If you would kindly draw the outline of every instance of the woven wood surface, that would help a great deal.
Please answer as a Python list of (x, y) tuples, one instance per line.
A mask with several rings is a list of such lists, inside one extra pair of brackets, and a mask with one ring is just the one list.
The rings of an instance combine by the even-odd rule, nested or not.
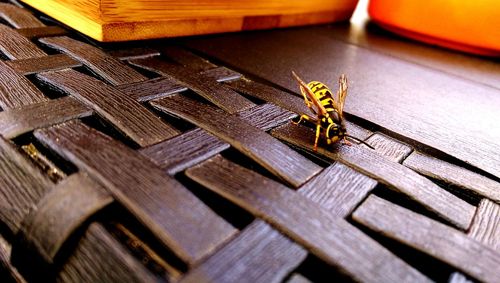
[(359, 144), (334, 148), (321, 144), (317, 152), (312, 151), (314, 129), (291, 123), (300, 114), (308, 111), (299, 94), (288, 92), (269, 83), (257, 81), (223, 66), (214, 64), (184, 48), (160, 42), (137, 45), (98, 46), (12, 4), (0, 3), (0, 107), (0, 271), (1, 281), (124, 282), (321, 282), (344, 281), (384, 282), (463, 282), (467, 280), (493, 282), (500, 281), (500, 184), (496, 178), (455, 159), (434, 157), (416, 144), (408, 145), (357, 119), (348, 122), (348, 131), (374, 148)]

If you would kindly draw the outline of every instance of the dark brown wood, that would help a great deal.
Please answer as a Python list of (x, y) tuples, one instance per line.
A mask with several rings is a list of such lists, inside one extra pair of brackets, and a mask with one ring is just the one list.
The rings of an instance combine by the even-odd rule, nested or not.
[(42, 57), (46, 56), (47, 54), (26, 38), (18, 33), (14, 30), (0, 23), (0, 38), (3, 38), (0, 42), (0, 51), (6, 56), (10, 59), (24, 59)]
[[(494, 175), (500, 178), (500, 129), (497, 125), (500, 97), (497, 89), (447, 74), (376, 52), (339, 41), (324, 34), (333, 32), (316, 33), (307, 28), (282, 31), (257, 32), (249, 34), (233, 34), (186, 40), (186, 45), (230, 65), (297, 93), (299, 89), (290, 72), (294, 69), (305, 81), (318, 80), (335, 89), (340, 74), (345, 73), (349, 80), (350, 89), (345, 108), (346, 113), (359, 117), (381, 127), (385, 133), (397, 134), (413, 143), (437, 149)], [(497, 82), (499, 77), (492, 74)]]
[(10, 4), (4, 3), (0, 3), (0, 17), (16, 28), (25, 28), (44, 27), (45, 25), (33, 15), (25, 9), (20, 8)]
[(71, 68), (80, 67), (81, 63), (64, 54), (59, 54), (55, 55), (51, 55), (43, 57), (43, 59), (37, 58), (32, 58), (17, 60), (15, 60), (4, 62), (17, 72), (21, 74), (26, 75), (34, 74), (46, 71), (66, 69), (67, 68)]
[(500, 276), (500, 254), (477, 241), (473, 240), (462, 233), (445, 225), (375, 196), (370, 196), (353, 214), (353, 220), (390, 238), (394, 239), (430, 255), (459, 269), (479, 280), (487, 282), (496, 282)]
[(3, 138), (0, 138), (0, 170), (1, 174), (0, 183), (1, 188), (0, 193), (0, 220), (10, 229), (13, 234), (16, 234), (21, 226), (21, 222), (31, 209), (42, 197), (47, 192), (53, 187), (52, 182), (32, 165), (25, 157), (21, 155), (11, 143)]
[(63, 266), (57, 278), (57, 282), (73, 282), (77, 281), (94, 282), (154, 282), (160, 280), (149, 271), (135, 258), (115, 239), (109, 234), (102, 225), (94, 223), (90, 225), (88, 230), (79, 242), (77, 247)]
[(135, 47), (135, 48), (113, 49), (106, 51), (109, 55), (114, 57), (119, 58), (122, 60), (128, 60), (145, 58), (157, 56), (161, 55), (161, 54), (158, 50), (146, 47)]
[(178, 134), (177, 130), (163, 122), (151, 112), (143, 107), (141, 104), (126, 94), (100, 81), (73, 70), (65, 70), (63, 71), (43, 73), (36, 76), (41, 80), (70, 94), (100, 115), (114, 125), (127, 136), (141, 146), (145, 146), (157, 143)]
[(298, 187), (320, 171), (320, 167), (291, 149), (261, 130), (248, 123), (243, 119), (220, 110), (206, 104), (201, 103), (189, 98), (177, 95), (157, 101), (151, 103), (153, 106), (158, 109), (182, 118), (196, 125), (233, 146), (241, 152), (254, 160), (272, 173), (285, 181), (294, 187)]
[(28, 105), (21, 108), (13, 109), (0, 112), (0, 134), (9, 139), (14, 138), (20, 135), (38, 128), (47, 127), (59, 123), (73, 119), (89, 116), (93, 113), (93, 111), (72, 97), (65, 97), (58, 99), (45, 101)]
[(41, 27), (33, 27), (17, 29), (16, 31), (23, 36), (27, 38), (32, 40), (38, 38), (43, 37), (60, 36), (65, 35), (69, 32), (68, 31), (58, 26), (45, 26)]
[(217, 67), (207, 60), (190, 52), (185, 49), (178, 46), (167, 46), (160, 49), (162, 54), (175, 62), (188, 68), (194, 71), (201, 72), (199, 71), (204, 71)]
[(145, 77), (130, 67), (122, 63), (117, 59), (108, 55), (99, 49), (68, 37), (63, 36), (61, 37), (54, 37), (39, 39), (40, 42), (47, 45), (68, 55), (79, 61), (105, 80), (113, 85), (117, 85), (142, 81), (146, 80), (146, 77)]
[[(140, 149), (141, 153), (149, 158), (163, 169), (167, 171), (168, 174), (173, 175), (215, 155), (228, 148), (230, 145), (205, 131), (199, 128), (187, 132), (166, 141), (144, 148)], [(296, 115), (271, 104), (263, 104), (241, 112), (238, 115), (250, 124), (263, 130), (268, 130), (293, 118)]]
[[(364, 146), (347, 146), (341, 145), (336, 149), (333, 147), (326, 147), (322, 146), (318, 147), (318, 154), (339, 161), (372, 178), (394, 190), (404, 194), (413, 200), (418, 202), (452, 224), (461, 229), (466, 230), (470, 224), (476, 208), (441, 188), (426, 178), (400, 164), (389, 160), (381, 156)], [(288, 124), (272, 131), (273, 136), (308, 150), (311, 150), (314, 143), (314, 130), (303, 126), (299, 126)]]
[(134, 60), (130, 62), (134, 65), (145, 68), (149, 70), (157, 72), (164, 76), (172, 78), (176, 80), (182, 85), (192, 90), (224, 110), (231, 114), (250, 108), (254, 105), (252, 102), (225, 86), (207, 77), (202, 74), (198, 74), (187, 68), (179, 66), (154, 58), (150, 58), (146, 59)]
[(256, 216), (265, 220), (277, 229), (305, 247), (311, 252), (326, 262), (337, 267), (343, 272), (350, 275), (354, 280), (370, 282), (377, 282), (428, 281), (425, 277), (344, 220), (334, 216), (328, 211), (318, 206), (314, 202), (278, 183), (217, 156), (186, 171), (187, 176), (249, 211)]
[(29, 247), (48, 263), (52, 264), (55, 256), (71, 234), (85, 222), (90, 217), (98, 211), (111, 203), (113, 199), (107, 191), (83, 173), (77, 173), (60, 182), (37, 203), (36, 209), (33, 210), (25, 217), (18, 235), (23, 240), (16, 245), (23, 245), (22, 249)]
[(48, 100), (29, 80), (12, 69), (2, 61), (0, 61), (0, 105), (4, 110), (14, 108), (16, 108), (27, 105)]
[(187, 273), (180, 282), (184, 283), (193, 282), (274, 282), (280, 282), (307, 256), (307, 252), (302, 248), (273, 229), (263, 221), (256, 220), (242, 231), (236, 238), (227, 245), (222, 248), (201, 265)]
[(363, 201), (367, 196), (377, 185), (376, 181), (340, 163), (335, 163), (324, 170), (310, 181), (300, 188), (299, 193), (316, 202), (329, 211), (334, 215), (341, 217), (347, 217), (359, 203)]
[(189, 264), (193, 264), (209, 254), (218, 246), (223, 243), (237, 231), (212, 211), (189, 191), (174, 179), (164, 174), (161, 169), (156, 166), (146, 158), (122, 144), (78, 122), (68, 122), (48, 129), (35, 131), (35, 136), (48, 146), (73, 163), (79, 168), (101, 183), (114, 197), (118, 201), (140, 220), (158, 239), (172, 250), (176, 255)]
[(380, 133), (375, 133), (366, 140), (366, 143), (373, 147), (378, 153), (384, 152), (384, 156), (392, 161), (400, 163), (412, 152), (412, 148), (409, 146), (396, 140), (385, 135)]
[(497, 182), (461, 167), (452, 164), (436, 158), (418, 152), (414, 152), (404, 161), (403, 165), (423, 175), (455, 185), (464, 190), (480, 196), (486, 197), (500, 204), (500, 183)]

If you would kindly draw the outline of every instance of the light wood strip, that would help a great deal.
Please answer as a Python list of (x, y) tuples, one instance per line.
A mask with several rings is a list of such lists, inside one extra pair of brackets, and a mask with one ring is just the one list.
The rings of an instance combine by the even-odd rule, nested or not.
[(254, 160), (275, 175), (281, 178), (292, 186), (297, 187), (319, 172), (321, 168), (261, 130), (249, 124), (243, 119), (220, 110), (206, 104), (201, 103), (189, 98), (179, 95), (152, 102), (153, 107), (187, 120), (235, 147), (241, 152)]
[(148, 79), (130, 67), (124, 64), (114, 57), (108, 55), (99, 49), (90, 45), (72, 39), (64, 36), (61, 37), (54, 37), (39, 39), (40, 42), (47, 45), (68, 55), (79, 61), (101, 77), (106, 81), (114, 85), (117, 85), (142, 81)]
[(424, 154), (419, 152), (413, 152), (402, 164), (421, 174), (436, 179), (455, 185), (462, 189), (484, 197), (486, 197), (500, 204), (500, 183), (497, 182), (473, 172), (452, 164)]
[(231, 114), (247, 109), (255, 105), (250, 101), (224, 85), (214, 81), (202, 74), (198, 74), (187, 68), (179, 66), (154, 58), (149, 58), (147, 59), (134, 60), (130, 62), (137, 66), (145, 68), (151, 71), (157, 72), (164, 76), (172, 78), (178, 81), (182, 85), (190, 89)]
[(202, 202), (173, 178), (169, 177), (159, 168), (146, 158), (124, 145), (78, 122), (72, 121), (47, 129), (35, 131), (35, 135), (39, 140), (97, 180), (125, 207), (141, 221), (158, 239), (172, 250), (176, 255), (189, 264), (193, 264), (214, 251), (216, 247), (223, 243), (237, 231), (213, 212)]
[[(337, 148), (320, 146), (318, 148), (318, 154), (339, 161), (372, 178), (394, 190), (403, 193), (413, 200), (418, 202), (429, 210), (435, 213), (459, 228), (465, 230), (469, 227), (475, 212), (475, 207), (462, 200), (441, 188), (426, 178), (400, 164), (391, 161), (363, 146), (359, 146), (355, 145), (351, 146), (339, 145)], [(314, 130), (306, 127), (288, 124), (272, 131), (272, 135), (285, 141), (311, 151), (314, 143)]]
[(250, 283), (257, 282), (282, 282), (283, 278), (299, 264), (308, 255), (304, 249), (274, 230), (267, 224), (260, 220), (256, 220), (242, 231), (236, 238), (227, 245), (222, 248), (201, 265), (190, 271), (182, 278), (181, 283), (198, 282), (246, 282)]
[(353, 220), (387, 237), (394, 239), (445, 262), (456, 268), (463, 271), (479, 280), (487, 282), (496, 282), (500, 276), (500, 254), (477, 241), (471, 239), (461, 232), (435, 221), (382, 199), (372, 195), (353, 213)]
[(366, 140), (366, 143), (373, 147), (377, 152), (385, 152), (384, 156), (392, 161), (400, 163), (413, 151), (411, 147), (392, 138), (380, 133), (375, 133)]
[(350, 275), (355, 280), (369, 282), (428, 282), (425, 277), (344, 220), (335, 216), (312, 201), (278, 183), (263, 177), (252, 171), (237, 165), (217, 156), (186, 171), (187, 176), (211, 190), (235, 203), (268, 222), (276, 228), (305, 247), (312, 253), (328, 263), (337, 267), (343, 272)]
[[(228, 148), (230, 145), (201, 129), (197, 128), (165, 141), (139, 150), (142, 154), (146, 156), (170, 174), (173, 175), (215, 155)], [(277, 126), (295, 117), (296, 115), (271, 104), (263, 104), (238, 113), (238, 115), (250, 124), (265, 131)]]
[(163, 122), (158, 117), (148, 110), (138, 102), (126, 94), (100, 81), (73, 70), (62, 70), (64, 71), (42, 73), (36, 76), (41, 80), (68, 93), (83, 103), (88, 107), (117, 127), (123, 133), (142, 147), (157, 143), (174, 136), (178, 134), (177, 130)]

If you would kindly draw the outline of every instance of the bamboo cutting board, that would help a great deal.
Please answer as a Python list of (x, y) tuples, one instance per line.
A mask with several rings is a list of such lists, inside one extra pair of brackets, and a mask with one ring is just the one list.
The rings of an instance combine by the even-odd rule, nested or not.
[(227, 32), (285, 27), (332, 22), (348, 19), (356, 6), (357, 0), (313, 0), (309, 1), (295, 0), (238, 0), (234, 1), (224, 0), (195, 0), (191, 1), (157, 0), (21, 0), (33, 7), (75, 29), (97, 40), (108, 42), (194, 35)]

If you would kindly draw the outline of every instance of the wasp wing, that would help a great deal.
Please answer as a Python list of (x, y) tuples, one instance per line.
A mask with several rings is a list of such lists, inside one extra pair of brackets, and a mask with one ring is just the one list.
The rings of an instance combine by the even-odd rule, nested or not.
[(338, 112), (340, 117), (343, 117), (343, 110), (347, 94), (347, 79), (345, 75), (343, 74), (342, 74), (339, 79), (339, 89), (337, 93), (338, 108), (337, 106)]
[(326, 115), (327, 111), (326, 110), (317, 99), (313, 92), (312, 91), (302, 79), (293, 71), (292, 70), (292, 74), (299, 84), (300, 89), (302, 93), (303, 94), (311, 100), (316, 107), (319, 116), (320, 115)]

